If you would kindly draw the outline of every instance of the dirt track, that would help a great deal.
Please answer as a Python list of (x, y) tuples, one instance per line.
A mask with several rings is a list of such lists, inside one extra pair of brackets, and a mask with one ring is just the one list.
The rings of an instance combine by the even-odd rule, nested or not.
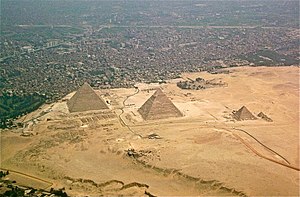
[(246, 142), (241, 137), (234, 133), (232, 134), (237, 138), (250, 149), (257, 155), (265, 159), (270, 161), (284, 166), (297, 171), (300, 171), (300, 169), (296, 167), (289, 165), (286, 164), (273, 159), (265, 156), (256, 151), (255, 149)]
[(47, 186), (40, 189), (47, 189), (51, 187), (52, 185), (53, 187), (53, 182), (51, 182), (48, 180), (43, 179), (35, 176), (33, 175), (28, 174), (14, 170), (4, 168), (0, 168), (0, 170), (7, 171), (9, 171), (10, 174), (15, 174), (23, 176), (25, 176), (28, 180), (29, 178), (28, 182), (20, 183), (17, 184), (25, 184), (23, 185), (29, 184), (27, 183), (31, 181), (30, 180), (36, 181), (40, 181), (46, 184), (47, 184)]

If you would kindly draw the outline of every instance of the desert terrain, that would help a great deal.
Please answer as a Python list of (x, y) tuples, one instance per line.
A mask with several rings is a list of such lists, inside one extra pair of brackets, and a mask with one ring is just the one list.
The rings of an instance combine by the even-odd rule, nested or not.
[[(14, 180), (19, 184), (43, 189), (62, 188), (71, 196), (125, 195), (168, 196), (299, 196), (299, 67), (239, 67), (229, 69), (229, 74), (211, 74), (206, 72), (192, 73), (183, 73), (181, 79), (171, 80), (164, 84), (136, 84), (136, 88), (96, 90), (97, 94), (107, 102), (109, 109), (94, 111), (69, 113), (67, 102), (74, 94), (73, 92), (57, 103), (46, 105), (20, 119), (27, 126), (22, 129), (8, 130), (1, 131), (1, 168), (10, 170), (9, 179)], [(156, 90), (160, 88), (181, 112), (184, 116), (155, 120), (143, 120), (138, 110)], [(227, 85), (198, 90), (180, 89), (175, 83), (181, 80), (198, 78), (223, 81)], [(258, 119), (237, 121), (231, 112), (239, 110), (244, 105)], [(273, 121), (267, 121), (256, 116), (262, 111)]]

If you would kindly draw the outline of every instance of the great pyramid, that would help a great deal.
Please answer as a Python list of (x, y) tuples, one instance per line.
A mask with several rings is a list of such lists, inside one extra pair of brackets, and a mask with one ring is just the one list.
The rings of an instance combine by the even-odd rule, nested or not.
[(258, 119), (244, 106), (242, 107), (238, 110), (239, 111), (233, 112), (233, 115), (235, 119), (240, 121), (241, 120), (253, 120)]
[(67, 103), (69, 110), (71, 113), (76, 112), (81, 112), (85, 111), (96, 110), (109, 109), (104, 100), (98, 96), (88, 83), (84, 83), (78, 90), (71, 98)]
[(177, 108), (162, 91), (163, 90), (159, 89), (138, 109), (138, 111), (142, 116), (144, 120), (154, 120), (167, 118), (174, 117), (182, 117), (183, 115)]

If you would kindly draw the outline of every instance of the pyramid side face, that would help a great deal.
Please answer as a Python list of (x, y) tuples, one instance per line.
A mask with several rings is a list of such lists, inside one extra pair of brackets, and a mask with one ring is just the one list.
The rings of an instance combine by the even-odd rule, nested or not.
[(253, 120), (257, 119), (247, 108), (243, 106), (241, 109), (240, 109), (234, 114), (237, 120)]
[(159, 90), (153, 94), (144, 104), (138, 111), (142, 116), (145, 120), (154, 120), (167, 118), (174, 117), (181, 117), (183, 116), (181, 112), (178, 109), (168, 98), (161, 90)]
[(85, 83), (83, 86), (78, 89), (78, 90), (67, 103), (69, 110), (71, 113), (74, 112), (80, 112), (94, 110), (99, 110), (108, 109), (108, 107), (103, 99), (98, 96), (95, 92), (89, 85)]
[(141, 115), (143, 118), (143, 119), (147, 120), (148, 118), (148, 116), (153, 104), (154, 98), (152, 95), (138, 110), (138, 111)]

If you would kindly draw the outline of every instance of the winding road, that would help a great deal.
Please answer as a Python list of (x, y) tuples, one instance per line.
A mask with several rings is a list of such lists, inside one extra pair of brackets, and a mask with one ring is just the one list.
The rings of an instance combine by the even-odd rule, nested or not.
[(140, 90), (138, 88), (135, 90), (137, 90), (136, 92), (132, 94), (127, 96), (123, 101), (123, 108), (121, 108), (121, 112), (122, 111), (118, 116), (120, 122), (122, 126), (123, 126), (127, 127), (129, 131), (133, 133), (133, 134), (138, 136), (142, 138), (143, 138), (143, 136), (133, 131), (125, 122), (122, 118), (121, 116), (124, 114), (125, 102), (131, 97), (139, 93)]

